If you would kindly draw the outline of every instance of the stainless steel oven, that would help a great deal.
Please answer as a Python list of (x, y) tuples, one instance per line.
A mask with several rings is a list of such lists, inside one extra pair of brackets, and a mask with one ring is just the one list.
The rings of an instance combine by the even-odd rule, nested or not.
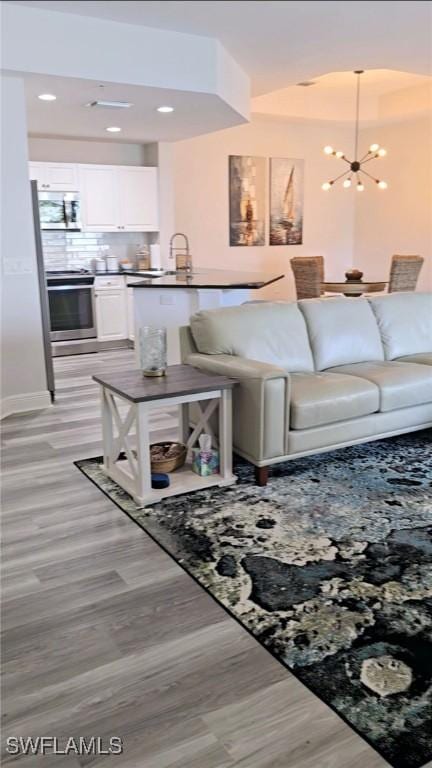
[(39, 192), (39, 211), (41, 230), (56, 230), (81, 231), (81, 217), (80, 198), (78, 192)]
[(94, 293), (93, 289), (94, 275), (78, 272), (68, 272), (54, 273), (46, 272), (50, 320), (50, 341), (62, 341), (97, 337), (96, 331), (94, 305)]

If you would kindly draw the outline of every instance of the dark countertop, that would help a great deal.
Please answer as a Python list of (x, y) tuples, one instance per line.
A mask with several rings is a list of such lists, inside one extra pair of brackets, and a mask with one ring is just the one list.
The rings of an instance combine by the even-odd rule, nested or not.
[[(196, 269), (190, 274), (184, 273), (166, 274), (157, 278), (146, 278), (138, 283), (130, 284), (129, 287), (136, 288), (145, 288), (216, 289), (259, 289), (283, 278), (285, 274), (265, 274), (250, 272), (244, 272), (224, 270), (214, 270)], [(137, 272), (131, 273), (127, 274), (138, 276)]]
[(124, 270), (108, 271), (103, 272), (101, 271), (91, 271), (91, 273), (94, 277), (115, 276), (121, 275), (124, 276), (134, 276), (143, 277), (143, 272), (148, 272), (151, 270), (144, 270), (140, 271), (132, 269), (128, 270)]

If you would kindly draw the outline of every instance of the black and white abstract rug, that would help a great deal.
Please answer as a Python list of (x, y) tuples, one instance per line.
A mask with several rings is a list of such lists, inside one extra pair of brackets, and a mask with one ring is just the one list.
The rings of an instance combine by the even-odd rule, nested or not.
[(160, 544), (191, 575), (294, 675), (333, 709), (395, 768), (418, 768), (432, 759), (432, 431), (424, 431), (290, 462), (274, 468), (267, 488), (254, 486), (252, 467), (240, 461), (236, 466), (239, 483), (227, 489), (211, 489), (169, 499), (141, 511), (122, 489), (103, 475), (100, 457), (77, 462), (77, 466), (109, 497)]

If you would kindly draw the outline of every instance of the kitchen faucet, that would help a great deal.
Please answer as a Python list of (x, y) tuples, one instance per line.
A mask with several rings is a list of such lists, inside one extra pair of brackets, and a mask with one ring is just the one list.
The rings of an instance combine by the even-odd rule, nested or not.
[[(189, 273), (192, 272), (192, 258), (189, 249), (189, 241), (185, 233), (177, 232), (171, 236), (170, 241), (169, 259), (171, 266), (175, 258), (175, 271), (185, 271)], [(185, 243), (181, 246), (175, 246), (174, 244), (176, 237), (182, 237)], [(180, 260), (176, 254), (180, 250), (184, 259), (182, 261), (180, 267)]]

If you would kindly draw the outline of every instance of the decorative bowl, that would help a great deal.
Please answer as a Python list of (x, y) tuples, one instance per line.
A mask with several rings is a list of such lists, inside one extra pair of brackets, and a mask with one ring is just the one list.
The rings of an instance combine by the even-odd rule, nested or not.
[(345, 272), (346, 281), (349, 282), (355, 281), (356, 282), (361, 281), (362, 278), (364, 273), (361, 271), (355, 268), (352, 269)]

